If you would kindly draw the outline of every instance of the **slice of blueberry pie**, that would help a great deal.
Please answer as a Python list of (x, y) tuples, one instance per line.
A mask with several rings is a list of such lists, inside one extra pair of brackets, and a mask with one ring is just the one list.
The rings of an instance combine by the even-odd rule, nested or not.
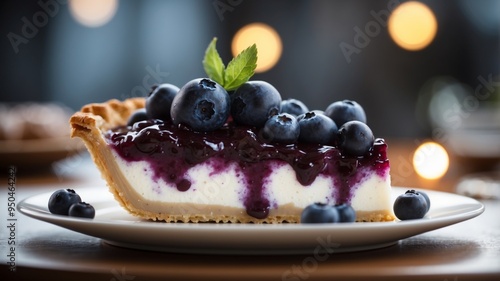
[[(393, 221), (389, 167), (386, 151), (387, 146), (383, 139), (375, 139), (366, 122), (365, 112), (357, 102), (342, 101), (325, 111), (286, 110), (294, 105), (282, 106), (281, 94), (270, 84), (263, 81), (248, 81), (253, 71), (245, 77), (233, 77), (234, 68), (252, 64), (251, 53), (256, 51), (254, 45), (233, 60), (238, 60), (232, 67), (230, 62), (226, 68), (210, 66), (210, 56), (216, 55), (214, 39), (207, 50), (204, 65), (209, 77), (191, 80), (180, 89), (170, 84), (155, 85), (147, 98), (133, 98), (122, 101), (112, 100), (105, 103), (87, 105), (71, 117), (72, 136), (82, 138), (117, 201), (132, 214), (147, 219), (171, 222), (211, 222), (298, 223), (304, 208), (316, 202), (328, 204), (349, 204), (356, 213), (356, 221)], [(296, 99), (286, 103), (300, 103)]]

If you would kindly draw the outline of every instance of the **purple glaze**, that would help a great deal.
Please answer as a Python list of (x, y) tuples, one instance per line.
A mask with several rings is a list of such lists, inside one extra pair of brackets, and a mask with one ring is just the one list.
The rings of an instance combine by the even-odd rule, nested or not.
[(386, 156), (387, 145), (383, 139), (377, 139), (372, 149), (363, 157), (344, 156), (336, 147), (307, 144), (267, 144), (261, 141), (255, 128), (240, 126), (235, 126), (231, 123), (218, 130), (211, 132), (196, 132), (182, 125), (177, 126), (157, 120), (137, 122), (131, 127), (121, 127), (107, 132), (106, 137), (110, 146), (126, 161), (147, 161), (151, 166), (155, 180), (162, 179), (175, 185), (179, 191), (187, 191), (192, 184), (186, 177), (186, 171), (195, 165), (209, 160), (214, 174), (223, 173), (231, 163), (237, 163), (237, 172), (246, 183), (247, 189), (243, 202), (249, 215), (259, 219), (267, 217), (272, 204), (265, 195), (265, 182), (273, 171), (274, 163), (281, 164), (288, 163), (295, 171), (297, 179), (304, 187), (312, 184), (318, 175), (322, 174), (332, 178), (336, 188), (333, 195), (337, 200), (336, 204), (349, 203), (352, 197), (352, 191), (363, 181), (367, 174), (375, 173), (384, 178), (389, 170), (389, 162)]

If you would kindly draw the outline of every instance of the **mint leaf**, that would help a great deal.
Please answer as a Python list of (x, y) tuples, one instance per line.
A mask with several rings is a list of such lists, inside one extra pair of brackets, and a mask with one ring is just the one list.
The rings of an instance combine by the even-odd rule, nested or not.
[(214, 37), (209, 45), (206, 49), (204, 58), (202, 63), (205, 71), (209, 78), (220, 84), (220, 85), (224, 86), (224, 71), (225, 67), (219, 54), (216, 48), (216, 44), (218, 38)]
[(228, 65), (224, 73), (224, 82), (223, 86), (227, 91), (231, 91), (237, 89), (241, 85), (249, 80), (251, 76), (253, 76), (256, 67), (257, 57), (257, 50), (256, 44), (252, 45), (243, 51), (236, 57), (231, 60)]

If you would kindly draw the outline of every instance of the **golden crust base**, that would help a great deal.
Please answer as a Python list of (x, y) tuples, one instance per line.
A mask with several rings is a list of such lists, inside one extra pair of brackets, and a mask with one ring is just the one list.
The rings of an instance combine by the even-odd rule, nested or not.
[[(222, 222), (245, 223), (251, 222), (256, 223), (300, 223), (300, 212), (293, 207), (280, 206), (280, 213), (272, 209), (267, 219), (257, 219), (250, 216), (243, 210), (213, 205), (199, 206), (201, 205), (162, 203), (148, 200), (139, 195), (128, 182), (120, 170), (103, 136), (104, 132), (115, 127), (125, 125), (132, 112), (145, 106), (145, 98), (132, 98), (121, 102), (117, 100), (111, 100), (105, 103), (95, 103), (84, 106), (80, 111), (75, 113), (70, 119), (72, 137), (78, 137), (82, 139), (90, 153), (95, 164), (100, 171), (115, 198), (127, 211), (136, 216), (147, 219), (171, 222)], [(395, 219), (389, 209), (376, 212), (357, 212), (357, 221), (363, 222), (384, 221), (391, 221)]]

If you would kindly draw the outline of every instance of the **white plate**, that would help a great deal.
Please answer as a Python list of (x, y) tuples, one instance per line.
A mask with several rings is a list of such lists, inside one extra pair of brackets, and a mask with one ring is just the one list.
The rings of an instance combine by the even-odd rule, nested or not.
[[(120, 207), (109, 192), (104, 192), (104, 187), (78, 190), (79, 195), (96, 208), (96, 215), (94, 219), (73, 218), (49, 213), (47, 205), (51, 193), (46, 193), (27, 198), (19, 203), (18, 210), (25, 215), (85, 234), (100, 238), (107, 243), (118, 246), (146, 250), (186, 253), (221, 254), (312, 254), (359, 251), (380, 248), (395, 244), (399, 240), (476, 217), (484, 211), (484, 206), (479, 202), (470, 198), (454, 194), (425, 190), (431, 199), (431, 208), (424, 219), (404, 221), (368, 223), (322, 224), (315, 225), (293, 224), (220, 224), (204, 223), (200, 224), (182, 223), (167, 223), (142, 220), (132, 216)], [(408, 189), (394, 187), (392, 194), (393, 200)]]

